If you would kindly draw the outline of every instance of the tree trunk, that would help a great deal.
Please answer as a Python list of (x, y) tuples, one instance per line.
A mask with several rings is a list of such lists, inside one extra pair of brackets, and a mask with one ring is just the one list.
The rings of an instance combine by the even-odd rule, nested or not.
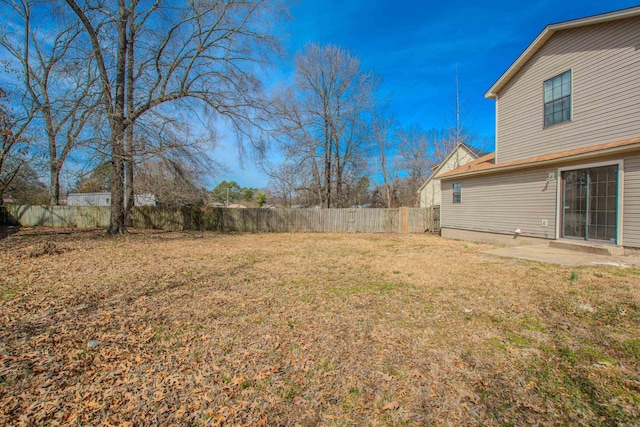
[(51, 182), (51, 186), (50, 205), (54, 206), (59, 205), (60, 193), (60, 168), (56, 163), (58, 162), (53, 161), (50, 168)]
[[(331, 175), (332, 153), (332, 149), (333, 145), (330, 136), (330, 125), (327, 118), (325, 121), (325, 149), (324, 158), (325, 164), (324, 171), (325, 201), (324, 199), (325, 208), (331, 208)], [(327, 115), (326, 111), (324, 115)]]
[[(133, 226), (133, 221), (131, 217), (131, 210), (135, 203), (134, 191), (133, 187), (134, 173), (134, 168), (133, 163), (131, 159), (132, 157), (131, 148), (127, 147), (127, 159), (125, 169), (125, 180), (126, 184), (125, 191), (125, 217), (127, 226)], [(128, 138), (128, 145), (132, 141)], [(126, 133), (129, 134), (129, 131)]]
[[(125, 195), (126, 199), (125, 206), (125, 217), (127, 226), (133, 226), (133, 222), (130, 213), (135, 203), (134, 188), (134, 164), (135, 154), (134, 143), (133, 122), (128, 125), (126, 132), (126, 157), (125, 180), (126, 184)], [(134, 41), (135, 33), (134, 10), (132, 5), (132, 9), (129, 13), (129, 32), (127, 48), (127, 80), (126, 85), (127, 113), (130, 118), (133, 114), (134, 108)]]
[(118, 0), (118, 21), (117, 25), (118, 35), (118, 43), (116, 65), (116, 84), (115, 103), (113, 113), (110, 119), (111, 124), (112, 168), (111, 195), (111, 218), (107, 233), (113, 235), (126, 233), (125, 218), (124, 192), (125, 146), (124, 142), (125, 124), (125, 88), (126, 66), (127, 36), (127, 28), (128, 18), (124, 0)]
[(56, 134), (53, 126), (51, 109), (49, 104), (46, 102), (42, 110), (45, 118), (45, 125), (48, 137), (49, 149), (49, 164), (51, 181), (50, 184), (50, 205), (54, 206), (59, 204), (59, 181), (60, 167), (58, 161)]
[(113, 119), (112, 129), (114, 133), (111, 143), (112, 147), (112, 158), (111, 199), (111, 218), (107, 233), (111, 235), (122, 234), (126, 233), (124, 197), (124, 161), (125, 153), (124, 146), (123, 117)]
[(386, 162), (386, 142), (383, 142), (380, 147), (380, 154), (381, 170), (382, 172), (385, 191), (387, 208), (390, 209), (391, 207), (391, 190), (389, 182), (389, 177)]
[(335, 152), (334, 155), (334, 165), (333, 165), (335, 172), (335, 185), (334, 204), (338, 207), (345, 207), (345, 202), (343, 196), (343, 174), (342, 174), (344, 167), (341, 163), (338, 141), (334, 134), (332, 137)]
[(331, 161), (329, 156), (326, 156), (325, 161), (325, 180), (324, 184), (325, 188), (324, 194), (325, 192), (324, 203), (326, 208), (331, 208)]

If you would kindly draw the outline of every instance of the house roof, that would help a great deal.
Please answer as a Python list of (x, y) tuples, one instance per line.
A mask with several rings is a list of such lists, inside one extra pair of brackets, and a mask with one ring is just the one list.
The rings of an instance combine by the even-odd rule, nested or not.
[(489, 154), (488, 152), (481, 150), (466, 144), (461, 144), (466, 148), (477, 158), (483, 157), (484, 155)]
[(448, 179), (453, 177), (473, 175), (495, 173), (513, 169), (518, 169), (571, 160), (576, 160), (589, 157), (593, 157), (611, 153), (611, 154), (640, 148), (640, 137), (607, 143), (589, 147), (567, 150), (514, 161), (495, 164), (495, 153), (491, 153), (485, 156), (451, 171), (446, 172), (438, 176), (439, 179)]
[(463, 173), (467, 171), (471, 171), (484, 170), (489, 168), (494, 165), (495, 161), (495, 152), (493, 152), (485, 155), (466, 164), (459, 167), (459, 168), (443, 173), (437, 177), (441, 179), (448, 176), (453, 175), (453, 172), (460, 171), (454, 175), (456, 176)]
[(431, 168), (432, 172), (431, 176), (427, 179), (417, 191), (418, 194), (423, 190), (426, 185), (434, 179), (439, 172), (442, 167), (448, 162), (453, 155), (458, 149), (463, 148), (473, 157), (477, 159), (486, 153), (476, 148), (461, 142), (456, 145), (442, 162), (436, 166)]
[(501, 76), (485, 94), (485, 98), (495, 99), (498, 93), (523, 66), (556, 32), (567, 29), (597, 24), (630, 17), (640, 16), (640, 6), (628, 8), (616, 11), (563, 22), (547, 25), (543, 30), (515, 61)]

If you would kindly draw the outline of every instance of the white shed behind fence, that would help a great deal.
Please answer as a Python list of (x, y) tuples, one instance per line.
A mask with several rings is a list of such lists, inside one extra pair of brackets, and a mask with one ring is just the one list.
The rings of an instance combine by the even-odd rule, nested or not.
[[(96, 193), (69, 193), (67, 196), (67, 206), (110, 206), (111, 202), (111, 193), (107, 192), (98, 192)], [(157, 203), (154, 194), (140, 194), (138, 195), (134, 195), (134, 202), (135, 206), (155, 206)]]
[(147, 193), (145, 194), (138, 194), (134, 195), (134, 205), (137, 206), (156, 206), (157, 202), (154, 194)]

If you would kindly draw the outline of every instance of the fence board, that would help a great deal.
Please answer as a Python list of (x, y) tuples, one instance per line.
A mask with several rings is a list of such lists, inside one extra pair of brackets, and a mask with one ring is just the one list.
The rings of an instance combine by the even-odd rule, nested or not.
[[(387, 209), (379, 208), (361, 209), (256, 209), (194, 208), (168, 208), (144, 206), (132, 208), (131, 216), (133, 227), (142, 229), (231, 231), (244, 232), (322, 232), (345, 233), (419, 233), (439, 230), (439, 210), (427, 208), (409, 208)], [(7, 205), (4, 209), (4, 216), (24, 226), (38, 226), (96, 228), (105, 228), (109, 226), (110, 207), (64, 206), (33, 206)]]
[(425, 210), (425, 230), (431, 232), (436, 233), (440, 233), (440, 207), (441, 206), (437, 205), (432, 207)]

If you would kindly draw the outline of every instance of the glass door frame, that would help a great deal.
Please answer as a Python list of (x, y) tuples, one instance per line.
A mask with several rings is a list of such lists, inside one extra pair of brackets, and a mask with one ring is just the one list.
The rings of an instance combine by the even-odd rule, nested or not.
[[(573, 169), (562, 171), (559, 175), (562, 182), (561, 186), (562, 190), (561, 199), (562, 203), (561, 214), (561, 237), (566, 239), (589, 240), (589, 176), (588, 169)], [(567, 218), (570, 214), (573, 220), (578, 215), (580, 224), (575, 224), (574, 231), (578, 231), (578, 234), (567, 235)], [(573, 183), (571, 190), (571, 200), (567, 201), (567, 183), (566, 175), (569, 173), (574, 173), (573, 180), (583, 181), (580, 183)], [(580, 194), (574, 194), (578, 189)]]
[[(564, 188), (564, 183), (562, 177), (562, 172), (618, 165), (616, 197), (616, 238), (615, 245), (621, 246), (623, 243), (623, 237), (622, 233), (623, 225), (623, 197), (624, 167), (624, 159), (593, 163), (579, 164), (558, 168), (556, 172), (556, 179), (557, 183), (556, 190), (556, 239), (563, 239), (563, 228)], [(607, 241), (600, 240), (596, 240), (596, 242), (602, 243)], [(588, 241), (588, 235), (584, 241)], [(571, 239), (569, 236), (567, 239)]]

